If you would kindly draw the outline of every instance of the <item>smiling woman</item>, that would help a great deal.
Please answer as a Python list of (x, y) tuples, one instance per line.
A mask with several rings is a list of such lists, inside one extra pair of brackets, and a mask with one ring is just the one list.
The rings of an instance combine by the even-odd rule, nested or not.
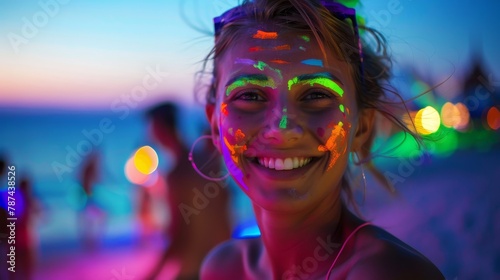
[[(385, 98), (386, 93), (381, 85), (389, 79), (388, 61), (382, 36), (369, 28), (361, 27), (375, 38), (380, 55), (360, 40), (354, 9), (348, 8), (334, 1), (256, 0), (248, 1), (215, 19), (215, 47), (209, 56), (214, 60), (213, 83), (207, 97), (206, 112), (212, 127), (212, 140), (222, 155), (232, 177), (251, 200), (262, 237), (227, 242), (217, 248), (206, 258), (201, 275), (202, 279), (333, 279), (444, 279), (438, 269), (421, 254), (384, 230), (357, 217), (347, 207), (351, 193), (348, 172), (350, 153), (354, 154), (360, 164), (371, 162), (370, 151), (376, 129), (374, 119), (376, 111), (401, 126)], [(342, 192), (346, 193), (347, 199), (343, 199)]]

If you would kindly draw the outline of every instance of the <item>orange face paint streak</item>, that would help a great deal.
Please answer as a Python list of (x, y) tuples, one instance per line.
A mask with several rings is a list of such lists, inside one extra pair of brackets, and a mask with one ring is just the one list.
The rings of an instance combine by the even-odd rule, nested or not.
[(290, 64), (290, 62), (288, 61), (283, 60), (279, 59), (277, 59), (269, 61), (272, 63), (281, 64)]
[(330, 136), (327, 141), (325, 145), (318, 145), (318, 151), (323, 152), (330, 151), (330, 158), (327, 170), (330, 170), (334, 165), (338, 159), (346, 150), (347, 146), (345, 144), (342, 151), (338, 151), (338, 150), (346, 138), (346, 132), (343, 127), (343, 123), (339, 122), (332, 131)]
[(254, 46), (256, 47), (251, 47), (249, 48), (249, 52), (253, 52), (262, 51), (265, 49), (259, 46)]
[(290, 45), (280, 45), (282, 46), (278, 46), (274, 47), (274, 50), (278, 51), (283, 50), (289, 50), (291, 49)]
[(332, 128), (332, 129), (336, 127), (338, 125), (333, 122), (332, 122), (328, 124), (327, 127), (328, 128)]
[(222, 103), (221, 106), (221, 111), (224, 116), (227, 116), (228, 114), (227, 108), (227, 104), (226, 103)]
[(237, 164), (238, 164), (239, 158), (238, 158), (243, 152), (247, 150), (247, 145), (241, 145), (243, 146), (237, 145), (231, 145), (227, 139), (228, 138), (224, 137), (224, 142), (226, 146), (229, 150), (231, 154), (231, 157), (234, 163)]
[(253, 38), (258, 39), (268, 40), (269, 39), (277, 39), (278, 37), (278, 33), (276, 32), (266, 32), (261, 30), (257, 30), (257, 31), (253, 36)]
[(245, 137), (245, 134), (240, 130), (242, 129), (238, 129), (235, 134), (235, 137), (237, 142), (241, 142)]

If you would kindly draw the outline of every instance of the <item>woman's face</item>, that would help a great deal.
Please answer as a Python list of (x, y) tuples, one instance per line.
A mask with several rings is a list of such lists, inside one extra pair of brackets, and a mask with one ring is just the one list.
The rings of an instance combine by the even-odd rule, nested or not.
[(340, 182), (347, 166), (348, 156), (357, 126), (357, 110), (354, 84), (347, 63), (341, 61), (326, 49), (328, 57), (324, 57), (319, 46), (311, 35), (289, 30), (282, 31), (270, 26), (260, 29), (251, 29), (240, 35), (218, 60), (218, 71), (216, 95), (217, 102), (211, 119), (215, 142), (219, 148), (231, 175), (253, 202), (269, 210), (297, 209), (300, 205), (315, 203), (327, 197), (339, 194)]

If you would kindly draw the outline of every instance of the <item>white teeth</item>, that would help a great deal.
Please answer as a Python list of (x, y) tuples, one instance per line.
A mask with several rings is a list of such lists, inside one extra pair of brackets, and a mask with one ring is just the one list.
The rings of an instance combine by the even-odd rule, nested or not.
[(286, 168), (284, 168), (284, 164), (283, 160), (278, 158), (279, 159), (275, 159), (275, 163), (274, 163), (276, 171), (277, 170), (282, 170)]
[(273, 169), (275, 169), (275, 159), (270, 158), (268, 164), (268, 168)]
[(292, 158), (258, 158), (258, 163), (262, 166), (264, 166), (271, 169), (280, 170), (289, 170), (301, 167), (309, 163), (312, 159), (313, 158), (304, 158), (294, 157)]

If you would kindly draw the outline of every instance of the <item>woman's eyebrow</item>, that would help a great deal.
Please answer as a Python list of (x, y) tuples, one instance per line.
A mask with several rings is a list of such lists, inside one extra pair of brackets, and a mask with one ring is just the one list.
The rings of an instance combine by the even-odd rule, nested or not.
[(314, 84), (319, 84), (328, 88), (329, 88), (340, 95), (342, 98), (344, 91), (340, 85), (344, 86), (340, 79), (328, 72), (321, 72), (317, 73), (300, 75), (288, 81), (288, 89), (291, 90), (292, 86), (299, 83), (308, 83), (312, 86)]
[(314, 79), (319, 78), (327, 78), (335, 81), (341, 84), (342, 85), (344, 85), (339, 78), (338, 78), (329, 72), (317, 72), (319, 73), (306, 74), (297, 76), (297, 82), (300, 82)]
[(226, 95), (230, 95), (228, 94), (233, 90), (238, 87), (244, 86), (248, 84), (251, 84), (263, 87), (267, 87), (276, 88), (276, 86), (275, 81), (271, 78), (265, 75), (261, 74), (243, 74), (235, 77), (229, 80), (226, 84)]

